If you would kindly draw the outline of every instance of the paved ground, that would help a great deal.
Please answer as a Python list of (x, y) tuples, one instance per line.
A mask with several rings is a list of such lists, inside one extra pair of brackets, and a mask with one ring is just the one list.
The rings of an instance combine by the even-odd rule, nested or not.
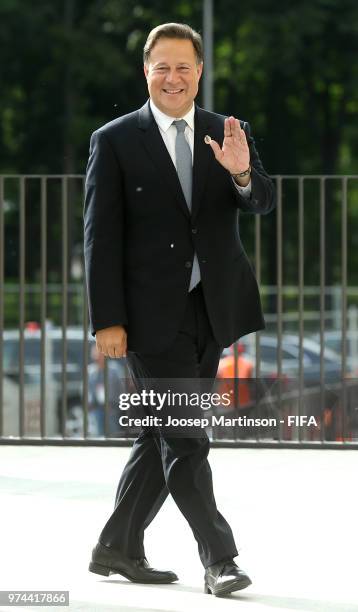
[(251, 587), (226, 599), (218, 599), (203, 593), (203, 572), (191, 532), (172, 500), (168, 500), (146, 536), (146, 553), (154, 566), (174, 569), (180, 577), (179, 584), (156, 586), (134, 585), (119, 577), (102, 578), (87, 571), (90, 550), (96, 541), (101, 527), (111, 510), (118, 476), (129, 452), (127, 448), (21, 447), (0, 446), (1, 526), (0, 589), (70, 590), (70, 607), (54, 609), (93, 612), (182, 612), (239, 610), (246, 612), (292, 611), (339, 612), (358, 611), (358, 580), (357, 576), (358, 530), (358, 453), (354, 451), (227, 449), (211, 450), (211, 459), (218, 507), (231, 523), (240, 548), (240, 563), (254, 580)]

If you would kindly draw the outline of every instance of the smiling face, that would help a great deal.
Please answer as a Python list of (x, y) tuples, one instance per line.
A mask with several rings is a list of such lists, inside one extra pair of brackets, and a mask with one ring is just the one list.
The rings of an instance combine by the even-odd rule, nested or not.
[(186, 39), (163, 38), (159, 39), (150, 52), (149, 62), (144, 65), (144, 71), (146, 78), (150, 97), (159, 110), (172, 117), (179, 118), (185, 115), (190, 109), (197, 94), (199, 81), (202, 73), (203, 63), (197, 63), (195, 51), (192, 42)]

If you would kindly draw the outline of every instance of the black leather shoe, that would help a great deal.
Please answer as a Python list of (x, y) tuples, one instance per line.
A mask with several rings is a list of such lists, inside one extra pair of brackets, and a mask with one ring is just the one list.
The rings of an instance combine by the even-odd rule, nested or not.
[(119, 574), (134, 582), (145, 583), (151, 583), (164, 584), (171, 583), (179, 579), (174, 572), (168, 571), (161, 571), (150, 567), (146, 557), (138, 558), (130, 558), (124, 555), (120, 552), (98, 543), (92, 551), (92, 559), (89, 565), (89, 571), (104, 576), (108, 576), (111, 574)]
[(206, 568), (205, 575), (205, 581), (204, 592), (210, 594), (217, 596), (224, 596), (231, 593), (245, 588), (252, 584), (251, 580), (245, 572), (239, 568), (233, 560), (223, 560), (225, 561), (220, 561)]

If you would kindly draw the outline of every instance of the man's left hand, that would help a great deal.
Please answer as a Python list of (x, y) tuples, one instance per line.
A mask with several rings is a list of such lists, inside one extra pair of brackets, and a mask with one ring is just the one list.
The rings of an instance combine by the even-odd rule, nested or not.
[(210, 145), (214, 153), (216, 160), (226, 169), (232, 174), (237, 174), (247, 170), (250, 163), (250, 154), (245, 132), (240, 125), (240, 121), (231, 116), (225, 119), (224, 128), (224, 139), (222, 149), (215, 140), (205, 137), (205, 142)]

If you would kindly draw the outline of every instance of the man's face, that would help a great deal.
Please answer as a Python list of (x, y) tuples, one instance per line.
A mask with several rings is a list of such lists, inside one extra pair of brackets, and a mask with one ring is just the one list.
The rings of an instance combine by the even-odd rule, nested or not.
[(195, 52), (192, 41), (184, 39), (178, 39), (160, 38), (151, 51), (149, 61), (144, 67), (144, 71), (147, 81), (149, 94), (155, 105), (164, 113), (173, 117), (182, 117), (189, 111), (197, 94), (199, 81), (202, 73), (203, 63), (197, 64)]

